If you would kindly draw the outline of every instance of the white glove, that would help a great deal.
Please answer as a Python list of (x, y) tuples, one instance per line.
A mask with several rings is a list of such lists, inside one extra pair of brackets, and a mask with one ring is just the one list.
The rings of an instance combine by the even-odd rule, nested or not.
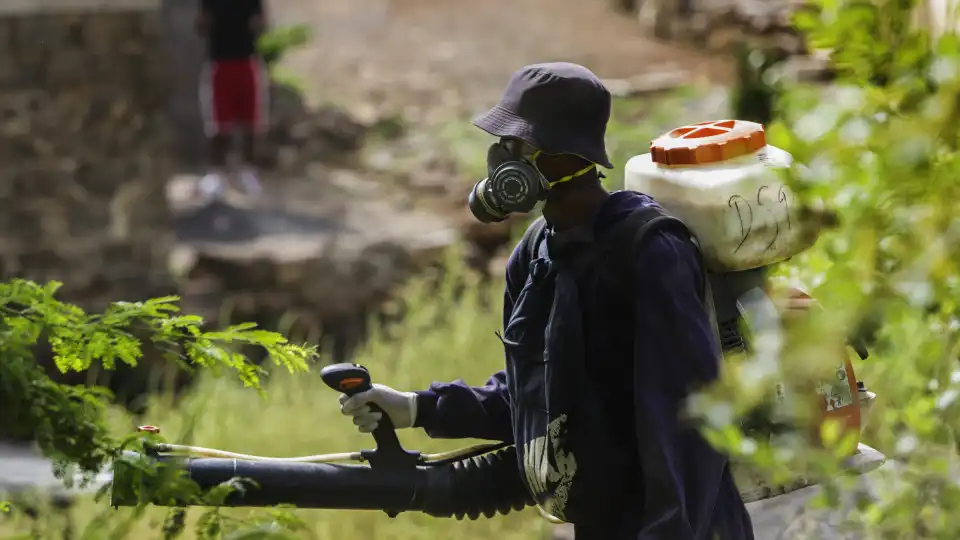
[(342, 414), (353, 417), (353, 422), (358, 428), (361, 433), (370, 433), (376, 429), (382, 417), (381, 412), (374, 412), (368, 404), (375, 404), (387, 415), (396, 429), (408, 428), (412, 427), (416, 418), (417, 408), (417, 395), (412, 392), (401, 392), (380, 384), (373, 384), (370, 390), (349, 397), (343, 393), (339, 399)]

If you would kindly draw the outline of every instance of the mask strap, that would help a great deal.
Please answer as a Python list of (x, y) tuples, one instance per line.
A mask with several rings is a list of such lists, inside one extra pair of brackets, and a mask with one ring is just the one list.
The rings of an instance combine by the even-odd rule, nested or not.
[[(596, 164), (591, 164), (576, 172), (570, 175), (565, 176), (557, 180), (548, 182), (548, 186), (552, 187), (558, 184), (570, 181), (596, 168)], [(538, 150), (530, 156), (529, 160), (535, 165), (538, 157), (542, 152)]]
[(592, 164), (572, 174), (548, 183), (552, 187), (558, 184), (566, 182), (587, 173), (588, 172), (595, 169), (595, 165)]

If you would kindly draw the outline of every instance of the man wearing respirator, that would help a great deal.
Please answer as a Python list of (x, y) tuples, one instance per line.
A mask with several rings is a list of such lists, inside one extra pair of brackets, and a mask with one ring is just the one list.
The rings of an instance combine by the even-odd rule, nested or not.
[(499, 103), (473, 123), (498, 139), (488, 150), (488, 177), (474, 186), (468, 198), (470, 211), (482, 222), (503, 221), (509, 214), (530, 212), (541, 202), (543, 218), (533, 223), (507, 262), (502, 339), (507, 368), (493, 375), (484, 386), (471, 387), (461, 381), (433, 384), (425, 391), (403, 392), (381, 385), (349, 399), (341, 395), (341, 408), (363, 432), (372, 432), (382, 416), (367, 405), (376, 403), (398, 428), (419, 427), (435, 438), (481, 438), (515, 443), (519, 471), (536, 503), (555, 517), (574, 524), (577, 540), (752, 540), (751, 520), (732, 478), (726, 457), (711, 448), (695, 428), (681, 421), (682, 406), (690, 391), (718, 378), (720, 355), (700, 253), (686, 228), (645, 195), (630, 191), (606, 192), (597, 167), (612, 168), (603, 143), (611, 106), (611, 94), (590, 70), (568, 62), (526, 66), (514, 74)]

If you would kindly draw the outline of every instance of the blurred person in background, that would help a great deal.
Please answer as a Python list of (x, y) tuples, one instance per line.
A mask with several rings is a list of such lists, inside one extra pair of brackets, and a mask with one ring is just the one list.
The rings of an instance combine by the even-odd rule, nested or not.
[[(699, 251), (685, 225), (667, 215), (651, 197), (632, 191), (607, 192), (597, 167), (611, 168), (604, 141), (611, 110), (611, 94), (591, 71), (573, 63), (528, 65), (514, 74), (499, 103), (473, 123), (498, 140), (487, 150), (488, 177), (475, 185), (467, 203), (479, 222), (503, 221), (510, 213), (527, 213), (541, 204), (543, 217), (533, 223), (507, 262), (502, 335), (507, 366), (477, 388), (460, 381), (433, 384), (425, 391), (407, 392), (380, 385), (352, 397), (340, 396), (341, 410), (364, 432), (372, 432), (386, 413), (396, 428), (421, 427), (431, 437), (499, 440), (516, 445), (518, 471), (534, 500), (549, 514), (574, 524), (576, 540), (752, 540), (752, 522), (731, 474), (728, 458), (710, 446), (694, 424), (684, 421), (684, 404), (690, 393), (718, 379), (721, 357), (710, 290)], [(384, 413), (372, 411), (371, 402)]]
[(228, 165), (234, 135), (240, 133), (242, 162), (238, 175), (244, 193), (255, 196), (262, 191), (255, 167), (258, 135), (265, 129), (268, 109), (269, 76), (257, 50), (257, 40), (264, 30), (266, 24), (263, 0), (200, 0), (196, 23), (197, 32), (206, 42), (206, 60), (199, 83), (199, 100), (210, 151), (210, 169), (198, 186), (202, 196), (207, 200), (220, 196), (228, 185)]

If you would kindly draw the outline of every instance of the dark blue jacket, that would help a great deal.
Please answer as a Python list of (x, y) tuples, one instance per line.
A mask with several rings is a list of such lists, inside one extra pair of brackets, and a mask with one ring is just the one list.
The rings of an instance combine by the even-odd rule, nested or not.
[[(719, 369), (719, 349), (704, 303), (699, 255), (688, 239), (666, 229), (653, 232), (638, 250), (635, 268), (638, 297), (626, 304), (616, 290), (603, 290), (602, 280), (583, 279), (580, 294), (587, 354), (586, 364), (595, 376), (594, 385), (604, 389), (602, 407), (611, 425), (623, 428), (615, 438), (636, 456), (636, 491), (626, 496), (635, 499), (636, 512), (617, 523), (603, 524), (603, 530), (578, 526), (577, 539), (712, 540), (752, 540), (751, 522), (730, 474), (727, 458), (712, 449), (694, 428), (684, 425), (679, 419), (684, 400), (690, 389), (716, 380)], [(435, 438), (477, 438), (512, 442), (510, 399), (503, 370), (493, 375), (483, 387), (470, 387), (462, 381), (432, 384), (428, 390), (418, 393), (418, 425)], [(612, 193), (600, 210), (593, 225), (598, 235), (639, 207), (656, 203), (644, 195), (626, 191)], [(520, 270), (521, 252), (516, 248), (507, 263), (503, 314), (505, 327), (527, 275)]]

